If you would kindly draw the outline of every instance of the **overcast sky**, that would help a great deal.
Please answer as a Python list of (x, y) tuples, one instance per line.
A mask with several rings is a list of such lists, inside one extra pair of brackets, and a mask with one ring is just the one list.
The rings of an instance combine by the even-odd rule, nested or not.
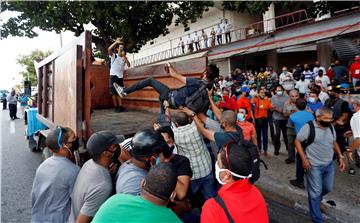
[[(5, 89), (9, 90), (16, 84), (22, 82), (22, 76), (18, 73), (25, 69), (16, 63), (16, 59), (21, 55), (25, 55), (30, 53), (30, 52), (38, 49), (44, 51), (50, 50), (54, 52), (60, 49), (60, 35), (54, 32), (50, 32), (38, 31), (39, 36), (31, 39), (24, 37), (13, 37), (9, 36), (8, 38), (0, 40), (0, 73), (1, 77), (0, 82), (0, 89)], [(75, 38), (71, 32), (64, 32), (63, 35), (63, 44), (65, 45), (70, 42)], [(14, 15), (14, 13), (8, 12), (4, 12), (0, 14), (0, 26), (2, 22), (6, 22), (8, 18)]]

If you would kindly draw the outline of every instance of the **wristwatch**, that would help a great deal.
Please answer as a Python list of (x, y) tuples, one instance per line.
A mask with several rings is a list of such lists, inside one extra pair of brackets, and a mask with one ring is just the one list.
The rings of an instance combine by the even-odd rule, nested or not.
[(195, 113), (193, 112), (191, 115), (191, 117), (195, 117)]

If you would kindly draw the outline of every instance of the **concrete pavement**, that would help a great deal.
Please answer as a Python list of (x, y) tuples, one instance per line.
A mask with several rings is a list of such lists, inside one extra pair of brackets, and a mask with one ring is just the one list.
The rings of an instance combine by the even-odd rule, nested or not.
[[(23, 119), (18, 119), (13, 121), (9, 119), (8, 110), (0, 110), (0, 139), (1, 173), (1, 222), (4, 223), (26, 223), (30, 222), (31, 214), (31, 196), (30, 196), (32, 184), (36, 169), (40, 164), (42, 160), (41, 152), (32, 152), (28, 149), (27, 142), (24, 135), (24, 129), (25, 127)], [(20, 111), (17, 117), (21, 117)]]

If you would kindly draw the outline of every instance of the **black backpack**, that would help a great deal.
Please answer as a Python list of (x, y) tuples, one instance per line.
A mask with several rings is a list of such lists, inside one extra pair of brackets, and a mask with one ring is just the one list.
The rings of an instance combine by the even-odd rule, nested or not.
[(205, 112), (208, 110), (210, 103), (208, 96), (207, 88), (207, 84), (204, 80), (203, 82), (202, 80), (201, 85), (195, 92), (193, 92), (190, 96), (186, 97), (185, 103), (186, 107), (195, 112), (196, 113)]
[[(315, 136), (315, 127), (313, 121), (309, 121), (305, 124), (309, 125), (310, 130), (309, 132), (309, 136), (305, 141), (301, 142), (302, 147), (304, 151), (305, 151), (308, 146), (314, 142)], [(333, 126), (328, 127), (330, 128), (332, 134), (334, 135), (334, 131)]]

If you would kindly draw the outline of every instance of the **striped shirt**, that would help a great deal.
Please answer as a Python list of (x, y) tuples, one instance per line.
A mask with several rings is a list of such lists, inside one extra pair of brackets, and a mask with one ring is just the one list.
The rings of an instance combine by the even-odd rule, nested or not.
[(212, 170), (211, 159), (210, 155), (208, 151), (205, 143), (200, 133), (198, 132), (194, 122), (185, 126), (175, 127), (173, 124), (172, 127), (174, 134), (175, 143), (178, 150), (178, 154), (186, 157), (189, 159), (191, 168), (193, 172), (193, 176), (192, 176), (191, 180), (202, 178), (210, 174)]

